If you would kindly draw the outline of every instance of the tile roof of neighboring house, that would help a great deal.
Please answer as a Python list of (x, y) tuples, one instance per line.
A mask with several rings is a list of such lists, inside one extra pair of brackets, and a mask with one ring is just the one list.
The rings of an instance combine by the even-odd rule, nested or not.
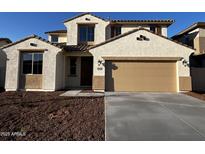
[(0, 38), (0, 41), (6, 41), (8, 43), (12, 43), (12, 41), (8, 38)]
[(58, 44), (54, 43), (51, 42), (45, 39), (43, 39), (43, 38), (36, 35), (32, 35), (30, 36), (29, 36), (18, 41), (5, 45), (1, 47), (0, 48), (1, 49), (7, 48), (11, 46), (15, 45), (21, 42), (25, 41), (29, 39), (34, 38), (38, 39), (51, 45), (55, 46), (59, 48), (62, 48), (62, 46)]
[(149, 32), (155, 35), (159, 36), (175, 43), (182, 45), (191, 49), (195, 49), (187, 45), (177, 41), (173, 40), (161, 35), (155, 33), (149, 30), (142, 28), (137, 28), (133, 30), (132, 30), (117, 36), (109, 39), (105, 41), (95, 45), (88, 48), (87, 50), (92, 49), (97, 47), (108, 43), (123, 37), (133, 33), (140, 30), (144, 30)]
[(51, 31), (45, 32), (45, 34), (54, 33), (67, 33), (67, 30), (53, 30), (55, 31)]
[(192, 24), (192, 25), (185, 29), (173, 36), (172, 35), (172, 39), (176, 39), (177, 37), (182, 36), (182, 35), (187, 33), (197, 28), (205, 28), (205, 22), (199, 22)]
[(112, 24), (113, 23), (124, 23), (131, 24), (129, 23), (140, 24), (161, 24), (170, 25), (175, 21), (170, 19), (160, 20), (122, 20), (118, 19), (120, 20), (110, 20)]
[(88, 13), (82, 13), (78, 15), (68, 19), (64, 21), (64, 23), (75, 19), (82, 16), (87, 15), (91, 15), (102, 20), (106, 21), (108, 21), (104, 19), (91, 13), (87, 12)]
[(81, 44), (77, 45), (64, 45), (63, 48), (65, 51), (86, 51), (90, 46), (91, 48), (91, 45)]

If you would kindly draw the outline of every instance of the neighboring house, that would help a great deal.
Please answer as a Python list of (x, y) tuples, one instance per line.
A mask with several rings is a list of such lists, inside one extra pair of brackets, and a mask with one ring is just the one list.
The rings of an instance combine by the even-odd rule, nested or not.
[(173, 22), (173, 20), (106, 20), (89, 13), (85, 13), (64, 21), (66, 30), (59, 30), (47, 32), (49, 42), (35, 35), (20, 40), (2, 48), (7, 55), (6, 80), (5, 89), (8, 91), (15, 91), (20, 89), (29, 90), (53, 91), (61, 89), (91, 88), (96, 91), (141, 91), (168, 92), (191, 91), (191, 79), (188, 65), (189, 61), (189, 57), (195, 50), (187, 46), (173, 41), (167, 38), (167, 29)]
[(192, 79), (192, 87), (193, 91), (205, 92), (205, 79), (204, 81), (205, 76), (205, 22), (198, 22), (193, 24), (187, 28), (183, 30), (176, 35), (172, 37), (172, 39), (183, 43), (188, 45), (196, 49), (195, 53), (190, 56), (190, 68)]
[[(1, 51), (1, 48), (0, 51), (0, 88), (3, 88), (4, 87), (5, 79), (5, 75), (6, 61), (6, 54), (5, 53)], [(12, 43), (12, 41), (10, 39), (6, 38), (0, 38), (0, 47), (1, 47), (7, 44)]]
[(12, 41), (10, 39), (6, 38), (0, 38), (0, 47), (7, 44), (12, 43)]

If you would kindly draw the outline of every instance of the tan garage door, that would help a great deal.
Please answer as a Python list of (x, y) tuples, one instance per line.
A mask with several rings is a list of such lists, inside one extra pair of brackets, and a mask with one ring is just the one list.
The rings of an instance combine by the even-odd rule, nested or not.
[(176, 61), (106, 61), (105, 83), (106, 92), (107, 91), (130, 91), (151, 92), (175, 92), (177, 91), (176, 74)]

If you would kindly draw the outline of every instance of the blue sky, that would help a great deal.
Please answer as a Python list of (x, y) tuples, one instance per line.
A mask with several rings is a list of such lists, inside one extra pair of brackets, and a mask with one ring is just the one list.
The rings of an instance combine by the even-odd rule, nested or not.
[[(42, 13), (38, 12), (40, 13), (0, 13), (0, 37), (7, 37), (11, 39), (12, 41), (16, 41), (32, 34), (35, 34), (40, 36), (44, 38), (48, 37), (43, 33), (51, 30), (64, 29), (63, 21), (66, 19), (74, 16), (80, 13), (75, 13), (67, 12), (63, 13)], [(136, 12), (101, 12), (97, 12), (93, 14), (95, 14), (98, 16), (105, 18), (118, 19), (174, 19), (175, 23), (169, 27), (168, 32), (168, 36), (172, 36), (183, 29), (187, 27), (195, 22), (201, 21), (205, 21), (205, 13), (168, 13), (162, 12), (158, 13)]]

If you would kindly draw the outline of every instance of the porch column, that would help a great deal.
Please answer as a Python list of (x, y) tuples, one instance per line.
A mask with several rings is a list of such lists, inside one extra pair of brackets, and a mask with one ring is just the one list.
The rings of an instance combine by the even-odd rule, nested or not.
[(105, 63), (105, 62), (101, 57), (93, 56), (94, 57), (93, 60), (94, 58), (93, 63), (93, 81), (92, 88), (94, 91), (103, 92), (105, 91), (105, 65), (104, 67)]

